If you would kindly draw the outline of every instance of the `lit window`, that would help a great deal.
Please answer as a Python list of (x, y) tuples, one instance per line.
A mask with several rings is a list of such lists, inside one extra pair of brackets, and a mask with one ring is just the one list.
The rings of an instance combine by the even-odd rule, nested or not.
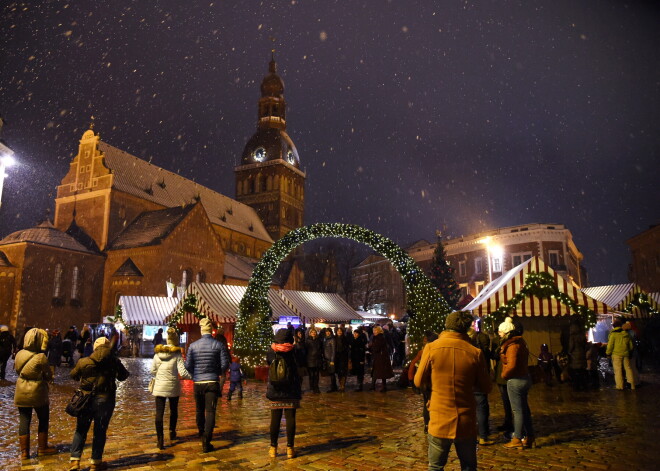
[(501, 272), (502, 270), (501, 264), (501, 260), (498, 256), (498, 258), (493, 258), (492, 260), (493, 272)]
[(53, 298), (59, 298), (61, 293), (62, 273), (63, 275), (62, 265), (58, 263), (55, 267), (54, 277), (53, 292)]
[(79, 291), (79, 269), (77, 266), (73, 268), (72, 277), (71, 298), (72, 300), (76, 300), (78, 299)]

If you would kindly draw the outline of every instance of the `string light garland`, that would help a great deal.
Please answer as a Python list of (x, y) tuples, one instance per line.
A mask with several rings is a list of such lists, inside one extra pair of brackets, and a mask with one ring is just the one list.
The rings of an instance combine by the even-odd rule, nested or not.
[(638, 292), (633, 295), (633, 298), (627, 306), (622, 311), (630, 314), (634, 308), (638, 308), (642, 314), (645, 310), (650, 315), (658, 314), (658, 311), (653, 307), (648, 298), (647, 294), (640, 292)]
[(553, 277), (548, 272), (539, 272), (537, 273), (530, 273), (526, 276), (524, 285), (516, 295), (508, 302), (486, 316), (496, 326), (504, 320), (525, 298), (534, 296), (541, 299), (555, 298), (568, 307), (582, 319), (585, 329), (588, 329), (596, 325), (597, 318), (595, 312), (587, 307), (576, 302), (566, 294), (560, 292), (556, 285)]
[(128, 325), (123, 317), (123, 310), (121, 305), (116, 305), (114, 316), (110, 317), (109, 315), (107, 319), (114, 324), (119, 324), (123, 326), (126, 330), (129, 335), (133, 335), (141, 331), (141, 327), (133, 325)]
[(178, 334), (181, 334), (181, 330), (179, 329), (178, 325), (183, 319), (186, 313), (190, 313), (194, 315), (198, 320), (200, 320), (206, 317), (204, 314), (199, 311), (198, 306), (198, 301), (195, 295), (191, 293), (187, 295), (184, 299), (182, 304), (180, 308), (176, 310), (174, 314), (170, 318), (168, 326), (175, 328)]
[(407, 309), (410, 318), (408, 330), (411, 352), (416, 352), (421, 348), (423, 335), (426, 330), (438, 332), (443, 331), (445, 318), (451, 310), (430, 280), (412, 258), (392, 240), (360, 226), (340, 223), (319, 223), (290, 231), (265, 252), (254, 270), (246, 291), (239, 305), (235, 334), (234, 350), (241, 358), (242, 363), (252, 368), (262, 365), (273, 338), (271, 323), (272, 311), (268, 299), (268, 292), (273, 277), (281, 261), (298, 246), (314, 239), (331, 237), (350, 239), (367, 245), (385, 257), (402, 276), (407, 293)]

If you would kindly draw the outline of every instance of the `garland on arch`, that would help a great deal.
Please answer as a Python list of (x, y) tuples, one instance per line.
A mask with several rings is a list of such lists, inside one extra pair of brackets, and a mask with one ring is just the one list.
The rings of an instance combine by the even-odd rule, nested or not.
[(124, 327), (129, 335), (134, 335), (141, 331), (141, 326), (129, 325), (126, 322), (123, 317), (123, 309), (121, 305), (117, 305), (115, 308), (114, 316), (108, 316), (108, 320), (114, 324), (121, 323)]
[(272, 310), (268, 301), (268, 292), (273, 276), (282, 260), (298, 246), (313, 239), (330, 237), (350, 239), (367, 245), (385, 257), (402, 276), (407, 293), (407, 308), (410, 318), (408, 329), (411, 351), (415, 352), (421, 347), (423, 334), (426, 330), (443, 331), (446, 316), (451, 311), (448, 305), (428, 278), (412, 258), (392, 240), (360, 226), (340, 223), (318, 223), (290, 231), (265, 252), (254, 270), (245, 294), (240, 303), (236, 327), (234, 349), (248, 367), (252, 367), (262, 365), (273, 338), (271, 318)]
[(622, 311), (630, 314), (634, 308), (638, 308), (642, 312), (646, 311), (650, 315), (654, 315), (659, 313), (653, 306), (650, 302), (647, 293), (638, 292), (633, 295), (633, 299), (631, 301)]
[(569, 307), (575, 314), (579, 315), (585, 328), (588, 329), (596, 325), (597, 318), (595, 312), (587, 307), (576, 302), (566, 294), (559, 291), (552, 276), (546, 272), (539, 272), (537, 273), (530, 273), (526, 276), (524, 285), (516, 295), (506, 303), (488, 315), (495, 326), (499, 325), (525, 298), (533, 296), (542, 299), (552, 298), (557, 299), (563, 304)]
[(198, 320), (200, 320), (206, 317), (204, 314), (199, 311), (198, 306), (198, 301), (196, 295), (191, 293), (184, 298), (183, 303), (172, 315), (168, 324), (168, 326), (176, 329), (177, 333), (181, 333), (178, 325), (183, 319), (186, 313), (190, 313), (194, 315)]

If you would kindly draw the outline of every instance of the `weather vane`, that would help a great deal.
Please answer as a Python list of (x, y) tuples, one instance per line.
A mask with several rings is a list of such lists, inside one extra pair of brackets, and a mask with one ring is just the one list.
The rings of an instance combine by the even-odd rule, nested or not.
[(274, 59), (274, 54), (276, 50), (274, 46), (276, 39), (274, 36), (270, 36), (269, 38), (273, 44), (273, 46), (271, 49), (271, 57), (273, 61)]

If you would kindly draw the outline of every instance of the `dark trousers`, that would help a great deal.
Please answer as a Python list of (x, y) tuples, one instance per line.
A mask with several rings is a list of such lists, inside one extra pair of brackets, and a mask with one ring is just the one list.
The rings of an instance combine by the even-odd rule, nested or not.
[(490, 433), (489, 426), (489, 408), (488, 395), (484, 393), (480, 392), (474, 392), (476, 403), (476, 410), (479, 438), (487, 439)]
[(424, 428), (424, 432), (428, 434), (428, 424), (430, 420), (430, 413), (428, 408), (428, 404), (431, 395), (431, 391), (425, 389), (422, 391), (423, 403), (423, 412)]
[(235, 390), (238, 389), (239, 394), (239, 398), (242, 397), (243, 389), (242, 380), (238, 380), (240, 381), (230, 381), (229, 392), (230, 399), (232, 395)]
[[(28, 435), (30, 432), (30, 427), (33, 407), (18, 407), (19, 413), (19, 435)], [(38, 433), (47, 433), (49, 428), (49, 405), (45, 405), (43, 406), (34, 408), (39, 422), (38, 427)]]
[(3, 355), (0, 359), (0, 380), (4, 380), (6, 377), (6, 367), (10, 356), (9, 355), (5, 356)]
[(94, 424), (92, 447), (92, 462), (101, 462), (106, 441), (106, 436), (109, 423), (114, 411), (115, 403), (114, 397), (104, 396), (96, 396), (92, 399), (90, 409), (83, 415), (78, 418), (71, 448), (71, 458), (80, 460), (92, 419)]
[(309, 378), (309, 384), (310, 390), (315, 391), (315, 392), (319, 390), (319, 368), (317, 367), (307, 367)]
[(331, 382), (330, 392), (331, 391), (337, 391), (338, 388), (337, 387), (336, 375), (333, 373), (329, 374), (329, 375)]
[(504, 424), (503, 424), (505, 432), (513, 432), (513, 414), (511, 404), (508, 393), (506, 385), (498, 384), (498, 388), (500, 393), (503, 405), (505, 415), (504, 418)]
[(287, 447), (294, 447), (295, 434), (296, 430), (296, 409), (290, 408), (286, 409), (271, 409), (270, 436), (271, 446), (276, 447), (277, 445), (279, 435), (280, 425), (283, 413), (285, 417), (286, 423)]
[(216, 408), (220, 390), (220, 386), (218, 382), (210, 382), (206, 383), (194, 383), (194, 392), (196, 407), (196, 421), (199, 433), (206, 443), (210, 443), (212, 436), (215, 423)]
[(428, 447), (429, 471), (444, 471), (452, 443), (454, 444), (458, 458), (459, 458), (461, 471), (477, 471), (476, 439), (447, 439), (435, 437), (429, 434), (428, 437)]
[(155, 396), (156, 406), (156, 410), (155, 425), (158, 436), (163, 436), (163, 428), (165, 407), (167, 399), (169, 399), (170, 417), (169, 430), (173, 433), (176, 429), (178, 418), (178, 407), (179, 397), (168, 397)]

